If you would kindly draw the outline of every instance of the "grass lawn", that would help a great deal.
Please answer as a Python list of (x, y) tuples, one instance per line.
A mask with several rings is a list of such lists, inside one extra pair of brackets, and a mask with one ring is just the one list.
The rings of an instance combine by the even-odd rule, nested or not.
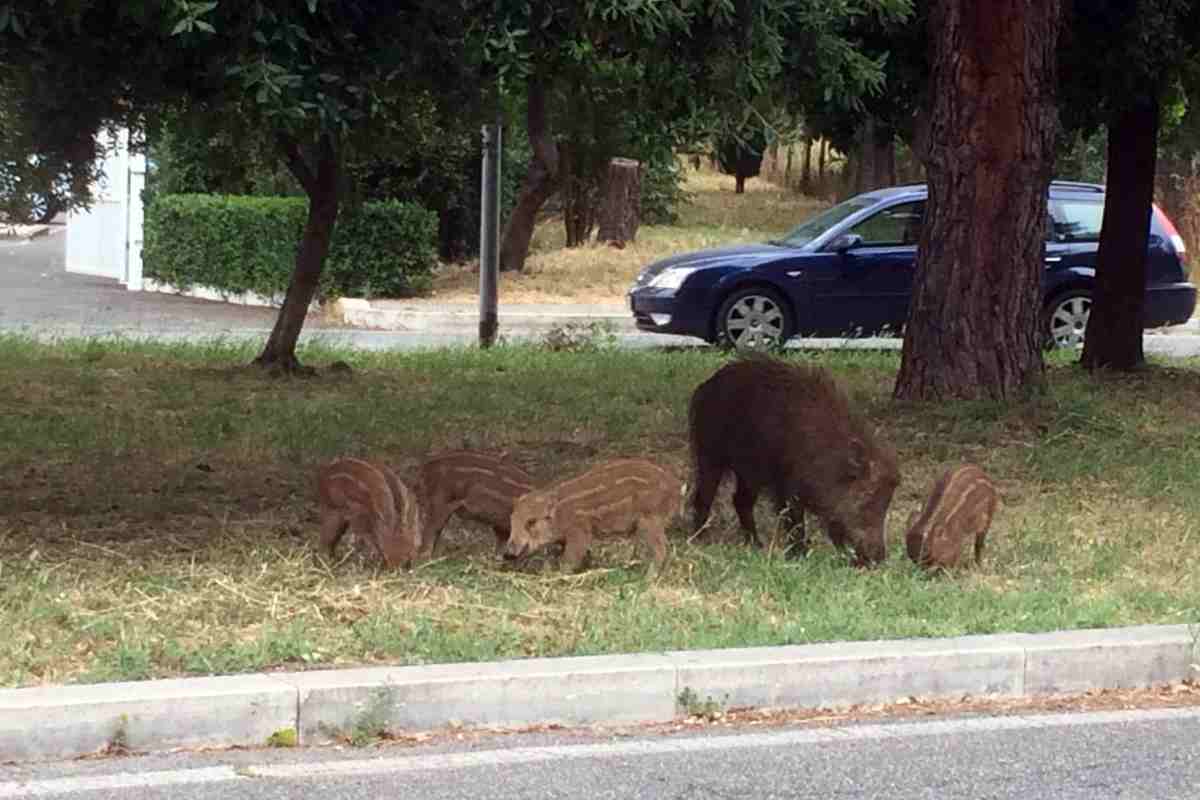
[[(620, 303), (638, 271), (652, 261), (681, 252), (738, 243), (762, 241), (784, 234), (828, 204), (823, 201), (800, 195), (760, 179), (750, 179), (742, 196), (734, 193), (734, 178), (708, 170), (696, 171), (688, 168), (684, 188), (692, 202), (680, 207), (677, 225), (643, 225), (635, 242), (620, 250), (596, 244), (570, 249), (564, 248), (565, 235), (561, 218), (548, 219), (537, 226), (524, 272), (500, 274), (500, 295), (506, 303), (574, 302), (583, 303)], [(444, 267), (435, 278), (433, 300), (448, 302), (478, 302), (478, 261), (462, 265)]]
[[(312, 379), (271, 379), (245, 367), (255, 348), (79, 342), (47, 345), (0, 337), (0, 629), (0, 685), (12, 686), (376, 663), (406, 664), (505, 658), (1200, 621), (1200, 363), (1159, 364), (1134, 376), (1090, 377), (1055, 355), (1045, 396), (1008, 407), (978, 403), (923, 407), (896, 404), (889, 396), (899, 359), (895, 353), (802, 353), (836, 371), (856, 403), (900, 451), (903, 479), (889, 514), (890, 560), (878, 570), (856, 571), (824, 541), (806, 561), (790, 561), (742, 546), (726, 496), (719, 504), (723, 542), (691, 545), (681, 524), (672, 531), (672, 555), (657, 581), (644, 578), (645, 555), (632, 543), (611, 543), (594, 549), (590, 571), (564, 576), (549, 557), (516, 569), (493, 561), (491, 532), (452, 523), (445, 557), (406, 573), (387, 573), (354, 555), (328, 564), (315, 553), (314, 467), (337, 453), (383, 457), (404, 471), (430, 450), (462, 446), (507, 450), (544, 482), (618, 455), (642, 455), (686, 469), (686, 405), (690, 392), (727, 357), (714, 350), (551, 352), (531, 345), (394, 354), (306, 352), (302, 358), (317, 365), (342, 357), (355, 367), (351, 377), (328, 372)], [(1003, 497), (981, 567), (939, 579), (921, 575), (903, 556), (901, 525), (945, 467), (967, 460), (978, 462), (998, 481)]]

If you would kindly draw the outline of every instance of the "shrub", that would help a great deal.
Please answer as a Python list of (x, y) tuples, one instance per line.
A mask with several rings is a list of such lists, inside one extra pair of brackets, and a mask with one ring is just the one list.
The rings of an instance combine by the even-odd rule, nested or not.
[[(143, 256), (145, 276), (181, 287), (204, 285), (231, 292), (250, 291), (265, 295), (283, 294), (290, 281), (307, 214), (307, 200), (298, 198), (198, 195), (156, 195), (146, 210)], [(436, 258), (437, 218), (433, 213), (414, 204), (379, 201), (343, 211), (336, 226), (320, 284), (319, 296), (407, 296), (428, 291)]]
[(683, 182), (683, 170), (672, 152), (668, 151), (667, 157), (656, 156), (643, 161), (646, 167), (641, 186), (641, 223), (649, 225), (675, 225), (679, 219), (677, 208), (688, 201), (688, 197), (682, 186)]

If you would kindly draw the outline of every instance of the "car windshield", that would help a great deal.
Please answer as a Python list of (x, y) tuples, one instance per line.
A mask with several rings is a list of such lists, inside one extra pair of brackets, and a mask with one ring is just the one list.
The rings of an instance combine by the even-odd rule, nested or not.
[(856, 197), (845, 201), (822, 212), (800, 224), (784, 237), (770, 242), (772, 244), (791, 247), (801, 247), (811, 242), (830, 228), (852, 215), (875, 204), (880, 201), (875, 198)]

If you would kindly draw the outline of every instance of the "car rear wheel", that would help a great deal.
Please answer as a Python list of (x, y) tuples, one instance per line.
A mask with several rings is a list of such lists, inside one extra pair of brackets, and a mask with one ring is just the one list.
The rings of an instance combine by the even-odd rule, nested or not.
[(732, 293), (722, 304), (718, 312), (717, 323), (718, 341), (723, 345), (741, 349), (764, 350), (782, 345), (791, 335), (794, 328), (787, 302), (777, 292), (765, 287), (751, 287)]
[(1045, 329), (1047, 336), (1047, 347), (1051, 349), (1060, 348), (1074, 348), (1083, 344), (1087, 324), (1092, 303), (1092, 293), (1087, 290), (1071, 290), (1055, 297), (1047, 304)]

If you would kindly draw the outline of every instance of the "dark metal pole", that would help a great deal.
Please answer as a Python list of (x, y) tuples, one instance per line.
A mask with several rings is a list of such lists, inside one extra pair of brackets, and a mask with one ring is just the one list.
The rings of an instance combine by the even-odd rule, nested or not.
[(499, 224), (500, 213), (499, 192), (501, 149), (501, 125), (484, 125), (482, 129), (483, 143), (482, 193), (480, 260), (480, 304), (479, 337), (481, 347), (490, 347), (495, 341), (498, 328), (498, 282)]

